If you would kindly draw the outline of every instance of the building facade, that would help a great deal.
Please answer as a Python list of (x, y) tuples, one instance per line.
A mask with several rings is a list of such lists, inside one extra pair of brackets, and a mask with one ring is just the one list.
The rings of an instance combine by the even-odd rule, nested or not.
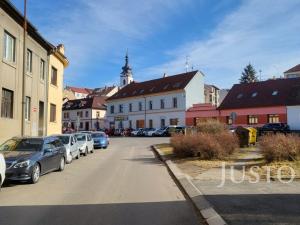
[(205, 103), (211, 104), (215, 106), (219, 106), (220, 100), (220, 89), (217, 87), (213, 85), (204, 84), (204, 93), (205, 99)]
[(106, 98), (104, 97), (90, 97), (92, 98), (78, 99), (74, 100), (70, 100), (63, 105), (62, 119), (63, 125), (63, 129), (66, 130), (68, 129), (78, 131), (84, 131), (97, 130), (107, 128), (108, 124), (106, 120), (106, 106), (105, 102)]
[(297, 65), (290, 69), (284, 72), (284, 77), (287, 78), (295, 78), (300, 77), (300, 64)]
[(122, 88), (121, 90), (111, 97), (107, 99), (107, 119), (111, 128), (156, 128), (164, 127), (170, 125), (185, 125), (185, 116), (186, 110), (196, 103), (204, 103), (204, 92), (203, 73), (196, 71), (187, 73), (164, 77), (163, 78), (137, 83), (133, 81)]
[[(296, 78), (292, 79), (282, 79), (270, 80), (246, 84), (235, 84), (218, 108), (201, 105), (195, 105), (187, 111), (187, 116), (186, 120), (188, 125), (197, 125), (197, 121), (201, 121), (209, 119), (217, 119), (220, 121), (232, 126), (247, 126), (260, 127), (267, 123), (286, 123), (290, 125), (292, 130), (300, 130), (300, 78)], [(233, 119), (233, 114), (235, 115)]]
[(57, 134), (61, 133), (62, 127), (62, 116), (63, 94), (63, 85), (64, 69), (68, 66), (69, 62), (65, 56), (64, 45), (59, 45), (54, 49), (49, 57), (48, 79), (47, 84), (48, 82), (47, 100), (48, 98), (47, 125), (47, 135)]

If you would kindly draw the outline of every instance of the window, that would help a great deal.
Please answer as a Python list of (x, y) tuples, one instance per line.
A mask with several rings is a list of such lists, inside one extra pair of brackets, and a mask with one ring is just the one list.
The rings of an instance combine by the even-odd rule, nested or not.
[(164, 109), (165, 108), (165, 104), (164, 99), (161, 99), (160, 101), (160, 105), (161, 107), (159, 108)]
[(119, 107), (119, 113), (123, 113), (123, 104), (120, 104)]
[(56, 122), (56, 105), (54, 104), (50, 104), (50, 122)]
[(279, 123), (280, 122), (279, 115), (275, 114), (271, 114), (269, 115), (268, 116), (268, 123)]
[(149, 101), (149, 110), (152, 110), (153, 109), (153, 105), (152, 101)]
[(178, 104), (177, 106), (177, 98), (175, 98), (177, 97), (173, 98), (173, 108), (177, 108)]
[(69, 113), (67, 112), (64, 113), (64, 118), (67, 119), (69, 118)]
[(89, 117), (89, 112), (87, 111), (85, 111), (85, 116), (86, 118)]
[(26, 65), (26, 71), (30, 73), (32, 73), (32, 51), (28, 49), (27, 50)]
[(232, 120), (231, 116), (227, 116), (226, 118), (227, 122), (228, 125), (232, 125), (233, 124), (233, 120)]
[(1, 117), (8, 118), (13, 118), (13, 91), (8, 90), (3, 88), (2, 91), (1, 109)]
[(5, 30), (4, 35), (4, 53), (3, 58), (8, 61), (11, 62), (15, 62), (15, 45), (16, 39), (11, 35), (7, 32)]
[(132, 122), (133, 121), (129, 120), (129, 128), (132, 128)]
[(139, 111), (142, 111), (142, 102), (139, 102)]
[(40, 79), (44, 81), (45, 79), (45, 61), (42, 59), (41, 58), (40, 65)]
[(96, 118), (100, 118), (100, 112), (98, 110), (96, 113)]
[(165, 127), (165, 119), (161, 119), (161, 128)]
[(243, 97), (243, 94), (240, 94), (236, 97), (239, 99)]
[(248, 124), (257, 124), (258, 122), (258, 117), (257, 116), (249, 115), (248, 118)]
[(252, 97), (256, 97), (257, 96), (257, 92), (254, 92), (252, 95)]
[(113, 114), (114, 112), (114, 106), (112, 106), (114, 105), (110, 106), (110, 113)]
[(27, 96), (25, 98), (25, 120), (29, 121), (30, 119), (31, 105), (31, 98)]
[(149, 121), (149, 128), (153, 128), (153, 120), (151, 118)]
[(132, 103), (130, 103), (129, 106), (129, 112), (132, 112)]
[(272, 95), (274, 96), (278, 95), (278, 91), (276, 90), (277, 91), (273, 91)]
[(83, 116), (83, 112), (82, 111), (78, 111), (77, 113), (77, 117), (78, 117), (82, 118)]
[(83, 122), (80, 122), (80, 124), (79, 128), (82, 129), (83, 127)]
[(170, 125), (178, 125), (178, 119), (177, 118), (174, 118), (170, 119)]
[(51, 70), (51, 84), (57, 86), (57, 69), (54, 67), (52, 67)]

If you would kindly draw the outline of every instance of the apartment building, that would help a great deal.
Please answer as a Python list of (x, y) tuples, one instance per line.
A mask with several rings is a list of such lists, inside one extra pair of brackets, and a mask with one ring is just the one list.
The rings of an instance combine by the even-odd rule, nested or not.
[[(49, 88), (48, 82), (49, 68), (52, 63), (50, 59), (55, 53), (55, 47), (40, 35), (36, 28), (28, 21), (27, 24), (27, 29), (25, 55), (25, 74), (23, 74), (23, 30), (24, 18), (22, 14), (14, 7), (10, 1), (2, 0), (0, 3), (0, 96), (1, 102), (0, 109), (1, 113), (0, 118), (0, 142), (12, 137), (22, 135), (22, 129), (25, 135), (34, 136), (47, 134), (47, 120)], [(55, 95), (61, 95), (62, 89), (51, 92), (51, 96), (55, 98)], [(61, 104), (56, 109), (56, 115), (61, 114)], [(22, 109), (23, 103), (25, 111), (23, 116)], [(25, 87), (23, 88), (23, 78), (25, 78)], [(25, 93), (23, 101), (23, 89)], [(24, 129), (21, 128), (24, 124)], [(54, 65), (56, 63), (52, 60)], [(23, 117), (25, 121), (23, 124)]]

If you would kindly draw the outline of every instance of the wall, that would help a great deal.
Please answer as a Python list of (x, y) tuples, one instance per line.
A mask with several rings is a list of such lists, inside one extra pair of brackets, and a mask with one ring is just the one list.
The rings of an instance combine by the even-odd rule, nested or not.
[(291, 130), (300, 130), (300, 106), (288, 106), (287, 109), (287, 120)]
[[(0, 8), (0, 100), (2, 97), (2, 88), (5, 88), (14, 91), (13, 119), (0, 118), (0, 142), (12, 137), (21, 135), (22, 107), (22, 92), (21, 94), (22, 86), (23, 52), (23, 29)], [(39, 134), (39, 101), (46, 102), (46, 82), (40, 80), (40, 59), (42, 58), (46, 63), (45, 67), (47, 68), (47, 51), (36, 42), (32, 38), (28, 36), (27, 41), (27, 46), (33, 53), (33, 69), (32, 73), (26, 73), (26, 87), (25, 92), (27, 96), (31, 97), (31, 120), (26, 122), (25, 131), (25, 135), (33, 135), (35, 136)], [(4, 29), (16, 38), (16, 62), (14, 63), (7, 62), (3, 59), (4, 35)], [(45, 131), (43, 126), (41, 126), (41, 132)]]
[[(63, 63), (54, 55), (50, 55), (49, 65), (48, 82), (48, 94), (49, 92), (48, 99), (48, 103), (47, 124), (47, 135), (58, 134), (62, 133), (62, 116), (63, 94), (63, 85), (64, 67)], [(56, 105), (56, 121), (54, 122), (50, 122), (50, 104), (52, 104)], [(52, 66), (57, 69), (57, 84), (56, 86), (52, 84), (51, 83), (51, 76)]]
[(203, 103), (205, 102), (204, 95), (204, 87), (203, 74), (199, 72), (198, 72), (189, 83), (185, 88), (185, 99), (186, 97), (185, 106), (185, 110), (186, 110), (194, 105), (192, 104)]

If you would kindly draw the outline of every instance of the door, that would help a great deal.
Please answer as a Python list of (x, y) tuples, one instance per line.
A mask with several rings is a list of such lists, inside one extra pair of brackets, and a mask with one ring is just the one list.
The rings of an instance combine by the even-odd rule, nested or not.
[(72, 158), (76, 156), (77, 155), (75, 155), (77, 151), (76, 152), (77, 148), (76, 150), (77, 146), (76, 143), (74, 139), (75, 138), (71, 136), (70, 139), (70, 152), (72, 156)]
[(40, 101), (39, 102), (39, 113), (38, 128), (38, 134), (39, 136), (43, 136), (44, 134), (44, 102)]
[(90, 127), (89, 129), (89, 122), (86, 122), (85, 125), (85, 130), (88, 131), (89, 131)]
[(54, 151), (55, 147), (52, 141), (50, 140), (46, 140), (44, 144), (43, 151), (43, 157), (41, 161), (41, 165), (42, 173), (45, 173), (49, 171), (53, 168), (54, 160)]

